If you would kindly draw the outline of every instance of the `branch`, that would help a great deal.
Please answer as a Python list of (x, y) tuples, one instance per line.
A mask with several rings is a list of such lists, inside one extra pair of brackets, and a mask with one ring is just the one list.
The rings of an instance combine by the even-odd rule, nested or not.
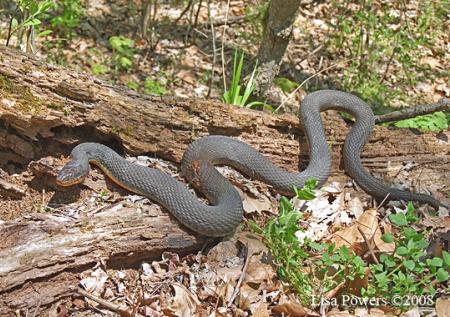
[(376, 116), (375, 121), (376, 124), (395, 121), (411, 118), (418, 116), (436, 112), (439, 111), (450, 111), (450, 99), (446, 98), (442, 98), (436, 103), (421, 105), (400, 110), (401, 111), (395, 111), (387, 114)]

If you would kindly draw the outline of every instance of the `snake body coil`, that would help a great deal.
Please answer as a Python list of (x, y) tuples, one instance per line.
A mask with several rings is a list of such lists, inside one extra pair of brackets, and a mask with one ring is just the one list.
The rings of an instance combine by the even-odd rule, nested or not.
[(84, 143), (75, 147), (72, 152), (72, 160), (63, 167), (56, 180), (60, 185), (67, 186), (81, 182), (89, 171), (89, 162), (99, 166), (110, 178), (126, 189), (148, 197), (165, 207), (183, 224), (195, 231), (207, 236), (223, 236), (233, 231), (242, 219), (243, 211), (241, 199), (235, 188), (213, 166), (217, 164), (229, 165), (249, 176), (263, 181), (271, 185), (284, 194), (293, 194), (293, 186), (301, 187), (308, 178), (315, 177), (321, 186), (327, 179), (331, 170), (331, 156), (326, 139), (320, 115), (321, 111), (332, 109), (348, 112), (354, 116), (356, 120), (344, 143), (343, 156), (346, 171), (367, 192), (380, 200), (387, 196), (391, 200), (411, 200), (429, 204), (436, 208), (440, 205), (439, 201), (428, 195), (404, 191), (389, 187), (369, 174), (364, 168), (360, 159), (361, 152), (372, 131), (374, 123), (374, 116), (369, 106), (359, 98), (347, 93), (330, 90), (316, 91), (304, 98), (300, 108), (299, 119), (303, 121), (310, 148), (310, 162), (306, 170), (298, 173), (287, 172), (273, 164), (266, 158), (247, 144), (225, 136), (209, 136), (196, 140), (186, 149), (181, 164), (182, 174), (209, 199), (210, 206), (200, 202), (185, 186), (164, 172), (130, 163), (106, 146), (95, 143)]

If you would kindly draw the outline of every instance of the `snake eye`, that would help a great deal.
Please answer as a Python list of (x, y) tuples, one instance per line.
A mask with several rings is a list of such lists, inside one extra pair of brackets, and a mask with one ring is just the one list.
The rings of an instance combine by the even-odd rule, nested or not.
[(82, 182), (88, 173), (84, 171), (82, 166), (72, 161), (68, 163), (67, 163), (59, 173), (56, 179), (56, 183), (61, 186), (68, 187), (66, 186), (71, 186)]

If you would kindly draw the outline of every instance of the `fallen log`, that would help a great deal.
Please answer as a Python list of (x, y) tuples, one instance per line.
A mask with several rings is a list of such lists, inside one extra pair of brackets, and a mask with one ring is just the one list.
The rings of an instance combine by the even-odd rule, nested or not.
[[(236, 137), (254, 146), (280, 166), (292, 171), (305, 168), (309, 149), (297, 118), (291, 115), (279, 116), (209, 101), (143, 96), (123, 87), (109, 84), (87, 75), (47, 64), (34, 57), (0, 46), (0, 168), (10, 173), (23, 171), (29, 163), (46, 156), (68, 155), (75, 144), (87, 141), (104, 143), (123, 153), (134, 155), (150, 154), (177, 163), (189, 143), (203, 135), (220, 134)], [(48, 305), (71, 293), (70, 286), (77, 286), (78, 273), (101, 261), (109, 266), (120, 265), (135, 265), (144, 259), (158, 258), (163, 251), (190, 252), (198, 250), (206, 240), (187, 230), (158, 208), (139, 213), (133, 208), (113, 206), (95, 214), (75, 219), (68, 214), (40, 214), (26, 215), (0, 225), (0, 316), (16, 309)], [(390, 130), (384, 127), (377, 127), (362, 156), (364, 164), (374, 172), (388, 179), (396, 179), (406, 167), (410, 179), (415, 180), (412, 187), (427, 188), (444, 192), (449, 190), (450, 168), (449, 131), (440, 134), (430, 133), (417, 135), (407, 130)], [(334, 159), (332, 175), (334, 179), (344, 179), (341, 163), (341, 147), (350, 126), (333, 112), (324, 115), (326, 131)]]

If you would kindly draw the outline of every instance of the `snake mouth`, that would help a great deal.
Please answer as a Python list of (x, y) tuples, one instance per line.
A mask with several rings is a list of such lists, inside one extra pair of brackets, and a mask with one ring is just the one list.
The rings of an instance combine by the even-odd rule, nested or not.
[(59, 176), (56, 180), (56, 184), (59, 186), (64, 187), (69, 187), (83, 182), (85, 178), (84, 176), (80, 176), (76, 178), (64, 179), (60, 179)]

